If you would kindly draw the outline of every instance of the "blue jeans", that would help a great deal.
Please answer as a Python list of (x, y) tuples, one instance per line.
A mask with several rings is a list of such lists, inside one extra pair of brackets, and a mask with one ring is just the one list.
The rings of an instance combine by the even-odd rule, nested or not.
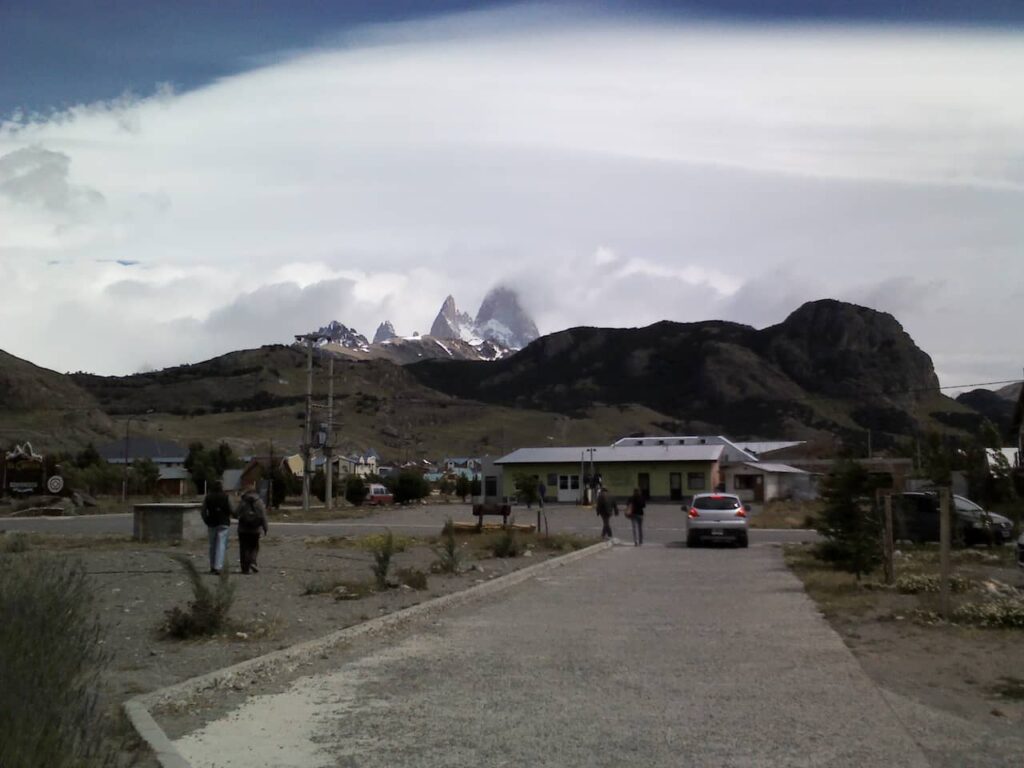
[(643, 523), (643, 515), (634, 515), (629, 519), (631, 519), (634, 542), (636, 546), (642, 545), (643, 541), (643, 531), (642, 527)]
[(224, 525), (220, 526), (208, 526), (209, 542), (209, 557), (211, 570), (219, 571), (223, 569), (230, 526)]

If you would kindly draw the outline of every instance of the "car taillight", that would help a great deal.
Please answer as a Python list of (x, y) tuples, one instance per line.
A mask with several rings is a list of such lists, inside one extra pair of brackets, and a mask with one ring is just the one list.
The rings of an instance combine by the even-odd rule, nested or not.
[(736, 512), (735, 514), (736, 516), (746, 518), (747, 514), (744, 508), (740, 507)]
[(699, 517), (699, 513), (695, 507), (691, 507), (688, 513), (688, 517), (692, 519), (695, 518)]

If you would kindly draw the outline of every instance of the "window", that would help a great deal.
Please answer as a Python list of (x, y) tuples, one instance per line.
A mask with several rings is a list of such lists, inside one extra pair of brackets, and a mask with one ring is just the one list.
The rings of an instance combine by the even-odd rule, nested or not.
[(690, 490), (704, 490), (706, 487), (706, 477), (704, 473), (700, 472), (689, 472), (687, 475), (687, 485)]
[(571, 490), (579, 490), (579, 476), (574, 475), (570, 477), (571, 483)]
[(742, 475), (738, 474), (734, 476), (734, 490), (754, 490), (756, 486), (757, 475), (749, 474)]
[(549, 488), (556, 487), (558, 482), (558, 478), (556, 474), (547, 474), (547, 480), (546, 484)]
[(485, 479), (485, 491), (484, 495), (487, 497), (494, 497), (498, 495), (497, 486), (497, 477), (493, 476), (487, 476)]
[(559, 476), (559, 483), (558, 487), (562, 490), (569, 490), (568, 480), (568, 476)]

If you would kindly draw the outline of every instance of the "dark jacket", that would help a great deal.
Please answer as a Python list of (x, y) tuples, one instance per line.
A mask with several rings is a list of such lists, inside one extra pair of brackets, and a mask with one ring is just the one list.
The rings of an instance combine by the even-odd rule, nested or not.
[(644, 516), (645, 501), (642, 493), (632, 495), (630, 499), (631, 510), (633, 515), (638, 516)]
[[(268, 526), (265, 506), (259, 495), (249, 490), (242, 496), (233, 516), (239, 519), (238, 528), (238, 533), (258, 533), (261, 528), (265, 535), (268, 531)], [(248, 507), (252, 507), (256, 514), (258, 522), (247, 524), (243, 513)]]
[(596, 512), (599, 516), (606, 517), (610, 516), (614, 513), (617, 514), (617, 506), (613, 498), (605, 491), (600, 491), (596, 498)]
[(222, 492), (213, 492), (207, 494), (203, 500), (201, 511), (201, 517), (208, 527), (229, 526), (231, 523), (231, 508), (229, 500), (226, 494)]

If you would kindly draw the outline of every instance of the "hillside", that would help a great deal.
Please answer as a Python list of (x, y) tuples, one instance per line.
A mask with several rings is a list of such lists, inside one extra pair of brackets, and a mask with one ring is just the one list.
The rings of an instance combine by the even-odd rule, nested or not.
[(0, 350), (0, 445), (5, 447), (13, 443), (29, 441), (39, 450), (76, 447), (90, 440), (105, 439), (112, 435), (113, 424), (100, 410), (96, 401), (68, 376), (40, 367)]
[[(402, 367), (383, 360), (356, 361), (338, 356), (335, 360), (335, 417), (340, 450), (376, 449), (387, 458), (492, 454), (557, 435), (559, 442), (608, 442), (629, 432), (656, 432), (665, 415), (641, 407), (594, 409), (573, 419), (456, 398), (423, 386)], [(201, 363), (123, 377), (74, 374), (74, 381), (94, 396), (109, 413), (122, 417), (133, 414), (132, 431), (187, 443), (197, 439), (210, 444), (225, 439), (240, 453), (268, 452), (272, 441), (277, 452), (298, 450), (302, 434), (306, 380), (306, 353), (298, 348), (278, 345), (230, 353)], [(314, 358), (314, 399), (320, 406), (326, 403), (328, 352), (319, 349)], [(326, 420), (326, 413), (318, 406), (318, 419)]]
[(687, 324), (664, 322), (637, 329), (575, 328), (541, 338), (511, 358), (487, 364), (468, 362), (424, 362), (407, 367), (425, 385), (458, 397), (566, 413), (577, 413), (595, 403), (610, 405), (637, 404), (668, 415), (674, 422), (665, 426), (687, 432), (706, 427), (742, 437), (811, 438), (834, 432), (856, 442), (871, 428), (876, 447), (886, 444), (885, 435), (907, 435), (933, 428), (971, 429), (979, 418), (973, 412), (940, 393), (930, 357), (919, 348), (891, 315), (833, 300), (806, 303), (778, 325), (761, 330), (734, 323), (714, 321)]

